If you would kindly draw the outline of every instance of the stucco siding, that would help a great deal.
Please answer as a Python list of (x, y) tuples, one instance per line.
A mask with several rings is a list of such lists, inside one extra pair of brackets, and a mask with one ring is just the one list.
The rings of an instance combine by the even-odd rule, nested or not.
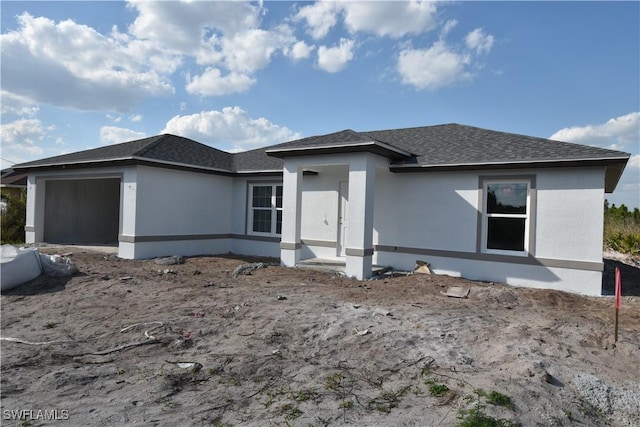
[(536, 257), (601, 262), (602, 258), (603, 223), (603, 212), (604, 194), (603, 190), (604, 168), (591, 168), (589, 169), (566, 169), (550, 170), (538, 174), (538, 200), (536, 224)]
[(469, 173), (412, 173), (396, 174), (379, 169), (376, 178), (376, 185), (374, 215), (374, 244), (475, 252), (476, 246), (477, 218), (477, 189), (478, 175)]
[(163, 236), (209, 234), (228, 234), (231, 228), (231, 207), (232, 178), (223, 176), (139, 166), (137, 174), (136, 236)]

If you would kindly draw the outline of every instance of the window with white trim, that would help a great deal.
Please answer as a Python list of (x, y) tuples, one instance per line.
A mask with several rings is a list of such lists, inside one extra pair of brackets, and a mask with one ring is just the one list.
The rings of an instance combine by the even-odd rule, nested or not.
[(531, 209), (530, 192), (530, 182), (526, 180), (492, 180), (483, 182), (484, 198), (483, 204), (482, 237), (482, 252), (526, 255), (529, 251), (529, 233)]
[(250, 184), (249, 189), (249, 211), (248, 226), (249, 234), (264, 235), (280, 235), (282, 228), (282, 204), (283, 186), (280, 184)]

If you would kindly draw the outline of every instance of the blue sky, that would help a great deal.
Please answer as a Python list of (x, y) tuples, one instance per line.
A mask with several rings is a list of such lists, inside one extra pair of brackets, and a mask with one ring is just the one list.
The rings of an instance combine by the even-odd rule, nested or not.
[(360, 131), (451, 123), (457, 123), (620, 150), (633, 154), (616, 192), (606, 197), (614, 203), (640, 208), (640, 2), (631, 2), (212, 2), (17, 2), (1, 2), (1, 108), (2, 168), (21, 162), (166, 133), (179, 134), (227, 151), (246, 150), (311, 135), (328, 133), (349, 128)]

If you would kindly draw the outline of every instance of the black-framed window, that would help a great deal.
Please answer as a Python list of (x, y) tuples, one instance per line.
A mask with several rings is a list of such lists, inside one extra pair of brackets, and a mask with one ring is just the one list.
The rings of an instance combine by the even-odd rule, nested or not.
[(505, 180), (488, 180), (484, 182), (483, 189), (484, 198), (483, 202), (482, 241), (482, 248), (484, 252), (528, 254), (529, 244), (530, 208), (530, 182), (525, 180)]
[(248, 187), (250, 192), (249, 199), (249, 214), (248, 229), (250, 234), (273, 235), (280, 235), (282, 230), (282, 209), (283, 189), (282, 184), (252, 184)]

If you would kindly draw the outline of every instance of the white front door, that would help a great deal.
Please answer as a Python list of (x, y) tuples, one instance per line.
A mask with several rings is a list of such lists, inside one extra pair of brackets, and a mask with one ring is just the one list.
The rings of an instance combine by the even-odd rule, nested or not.
[(337, 255), (341, 257), (346, 256), (345, 250), (347, 241), (346, 239), (348, 227), (348, 181), (341, 181), (339, 184), (339, 198), (338, 227), (337, 250)]

